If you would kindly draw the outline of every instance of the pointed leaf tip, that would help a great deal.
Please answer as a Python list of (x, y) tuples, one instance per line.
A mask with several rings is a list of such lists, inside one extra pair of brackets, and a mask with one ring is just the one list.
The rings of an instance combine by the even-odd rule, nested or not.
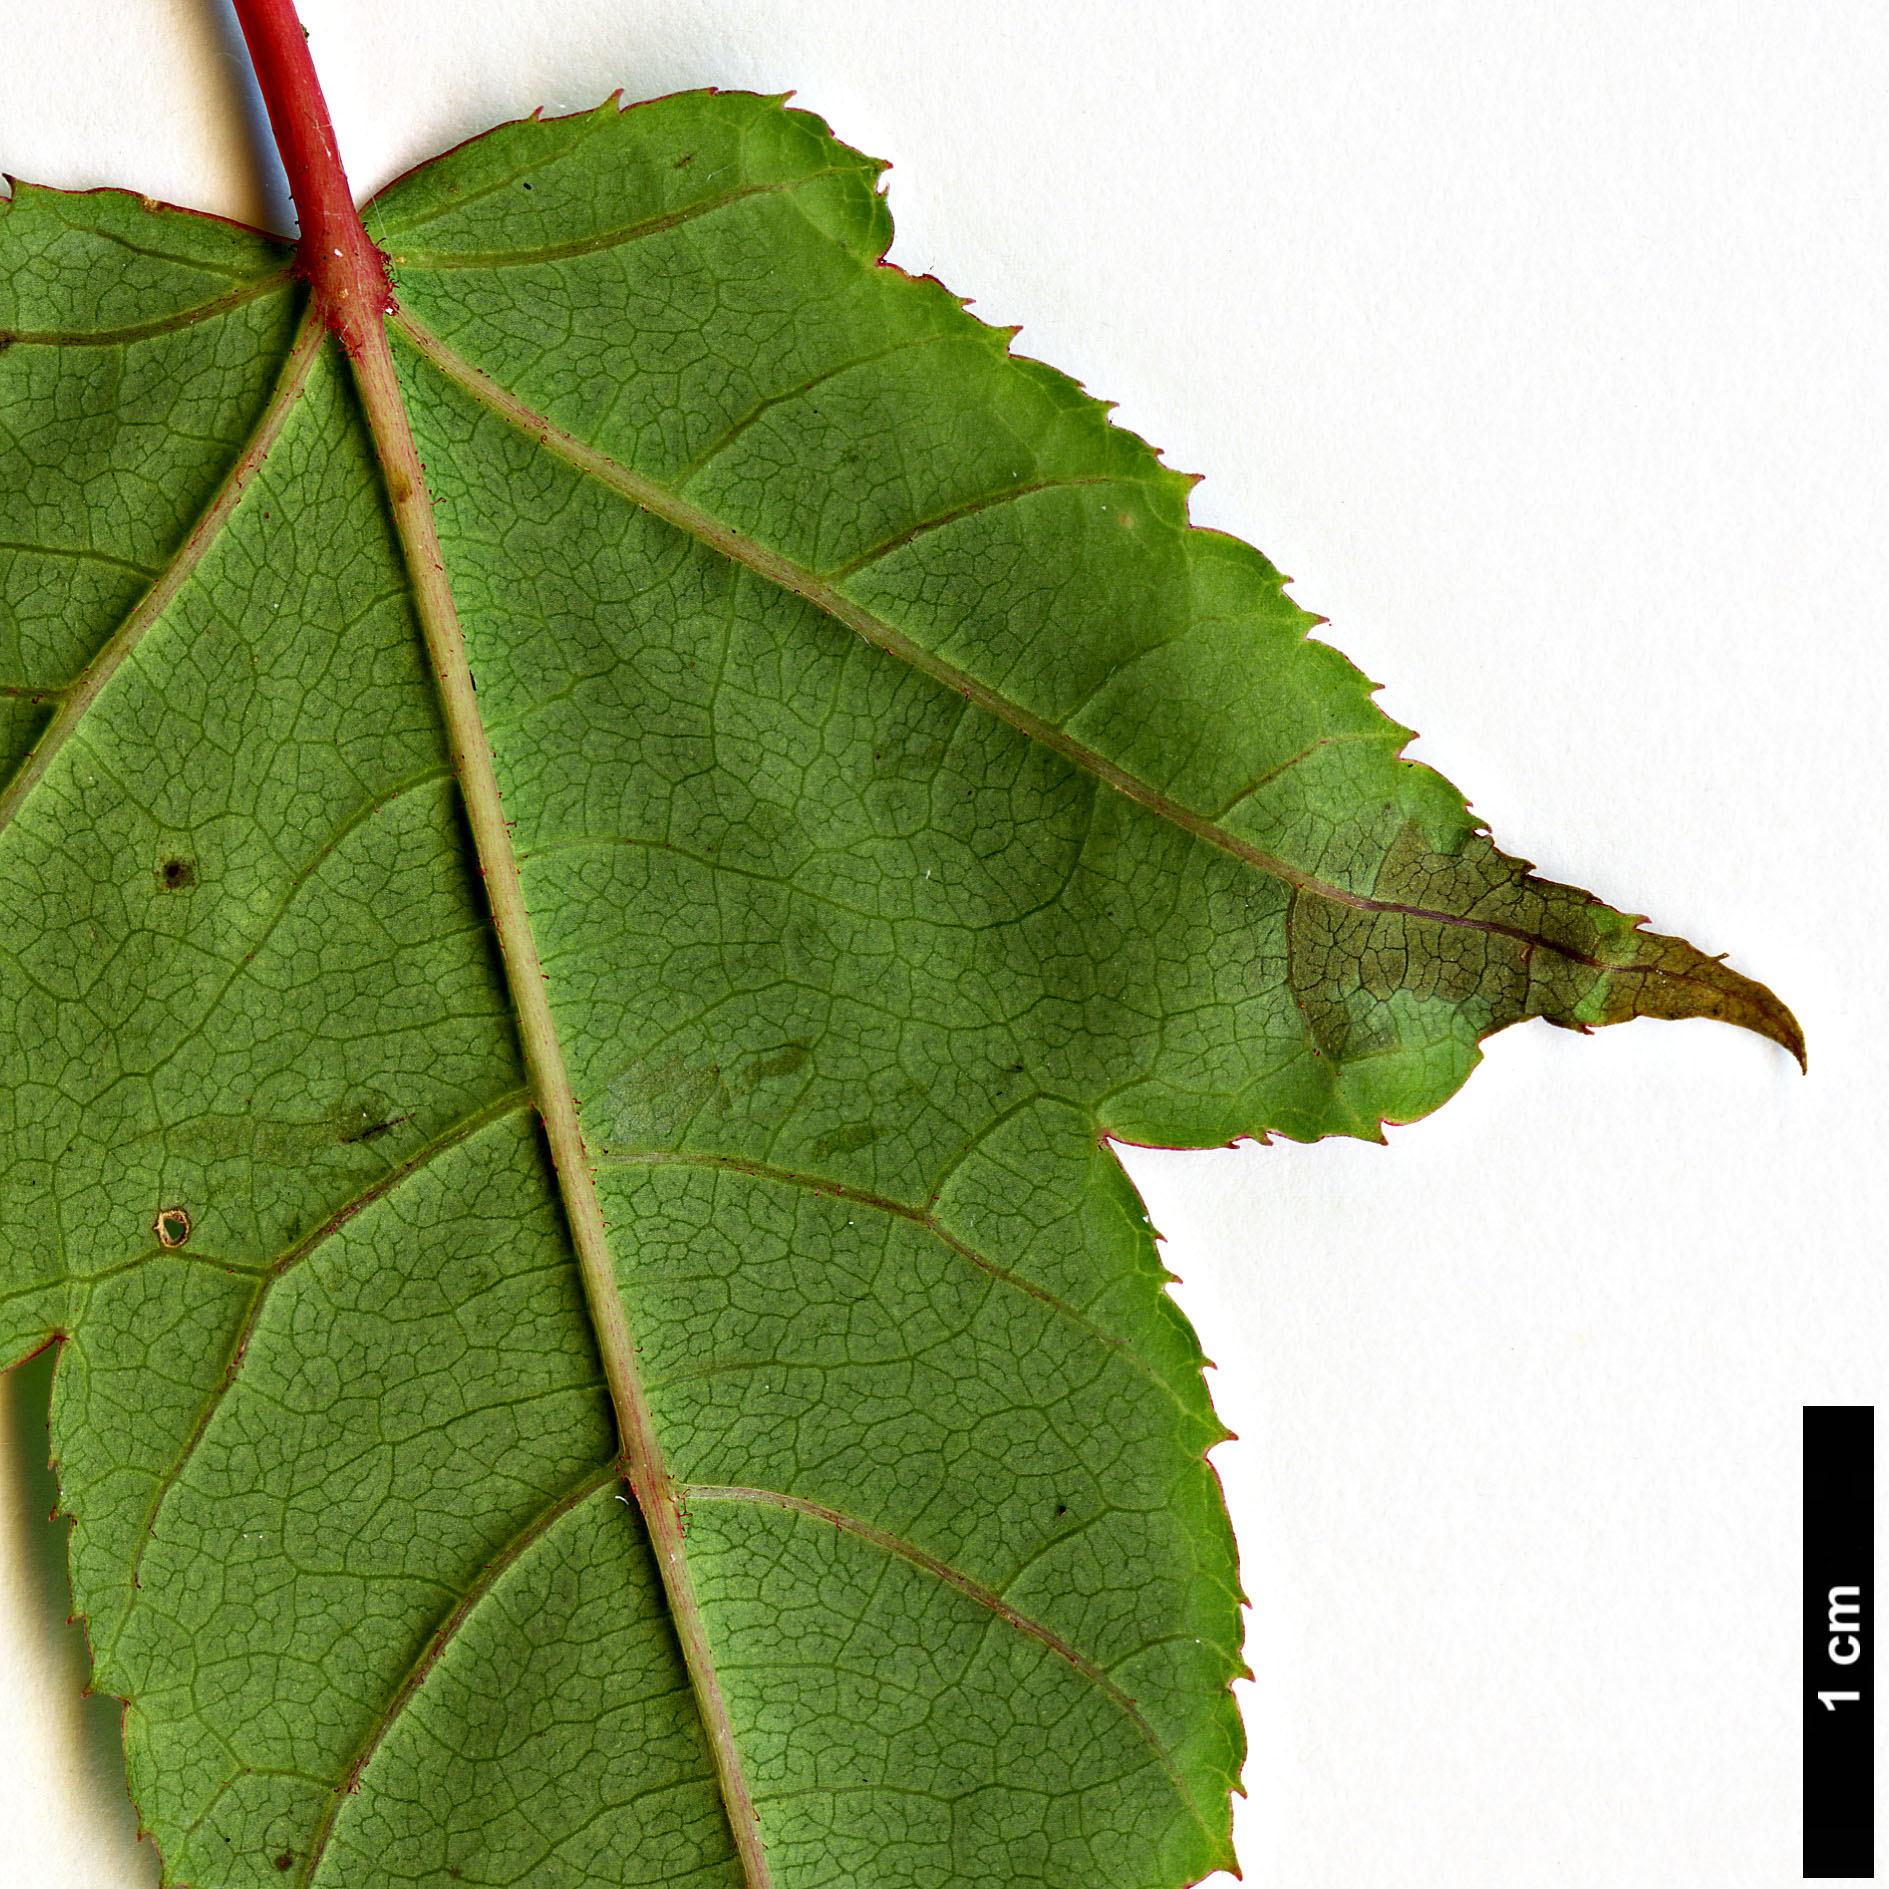
[(1635, 948), (1631, 960), (1607, 971), (1598, 981), (1578, 1014), (1581, 1022), (1599, 1027), (1643, 1016), (1668, 1020), (1703, 1017), (1742, 1027), (1781, 1046), (1807, 1071), (1807, 1051), (1803, 1032), (1792, 1012), (1768, 987), (1732, 969), (1721, 958), (1709, 956), (1679, 938), (1637, 930), (1627, 936)]

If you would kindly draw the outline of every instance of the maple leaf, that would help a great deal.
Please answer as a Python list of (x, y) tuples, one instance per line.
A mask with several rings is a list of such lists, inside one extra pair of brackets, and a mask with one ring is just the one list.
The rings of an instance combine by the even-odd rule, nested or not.
[[(490, 1869), (722, 1868), (731, 1835), (749, 1882), (810, 1880), (814, 1865), (979, 1879), (1175, 1881), (1223, 1860), (1237, 1630), (1196, 1352), (1163, 1301), (1146, 1227), (1096, 1133), (1169, 1141), (1376, 1131), (1447, 1096), (1489, 1031), (1531, 1013), (1580, 1028), (1632, 1014), (1722, 1014), (1801, 1048), (1768, 992), (1495, 853), (1246, 548), (1184, 528), (1184, 485), (1065, 383), (877, 260), (890, 233), (870, 165), (773, 100), (699, 96), (498, 131), (386, 192), (367, 221), (394, 261), (389, 331), (375, 256), (338, 199), (303, 205), (312, 313), (267, 242), (120, 199), (15, 198), (12, 332), (29, 402), (82, 354), (205, 419), (144, 456), (103, 435), (151, 426), (131, 392), (57, 463), (89, 468), (92, 542), (23, 538), (21, 598), (48, 594), (37, 560), (100, 565), (88, 620), (108, 630), (46, 726), (25, 716), (4, 814), (25, 926), (14, 1038), (36, 1050), (80, 1032), (11, 1164), (13, 1226), (44, 1226), (59, 1275), (21, 1276), (19, 1341), (70, 1331), (61, 1459), (104, 1682), (131, 1694), (134, 1771), (174, 1868), (203, 1880), (283, 1827), (288, 1867)], [(924, 1702), (977, 1728), (942, 1752), (911, 1721), (918, 1658), (1004, 1665)], [(660, 1840), (602, 1776), (666, 1743), (674, 1755)], [(260, 1601), (203, 1585), (251, 1518)], [(657, 1561), (610, 1506), (615, 1424)], [(129, 1465), (87, 1398), (144, 1405)], [(415, 1500), (476, 1470), (478, 1523)], [(158, 1303), (175, 1437), (150, 1394)], [(1081, 1803), (1060, 1839), (1028, 1814), (1048, 1794)], [(463, 804), (491, 905), (460, 871)], [(65, 1108), (74, 1122), (56, 1156), (25, 1144)], [(614, 1407), (584, 1378), (590, 1322)], [(141, 258), (111, 277), (91, 267), (107, 243)]]

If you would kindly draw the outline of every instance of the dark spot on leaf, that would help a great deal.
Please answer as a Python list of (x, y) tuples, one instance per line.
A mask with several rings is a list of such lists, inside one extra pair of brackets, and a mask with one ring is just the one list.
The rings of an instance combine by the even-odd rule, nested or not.
[(881, 1130), (868, 1123), (856, 1123), (832, 1131), (812, 1142), (811, 1153), (817, 1158), (856, 1151), (879, 1139)]
[(1064, 1517), (1067, 1513), (1067, 1506), (1063, 1504), (1058, 1504), (1055, 1512), (1057, 1517)]
[(743, 1073), (742, 1086), (747, 1089), (764, 1080), (793, 1074), (807, 1062), (811, 1053), (811, 1044), (804, 1042), (790, 1042), (784, 1048), (750, 1063)]
[(676, 160), (673, 168), (680, 169), (685, 168), (693, 162), (693, 153), (685, 153)]
[(396, 1113), (389, 1099), (371, 1092), (338, 1105), (324, 1115), (312, 1119), (269, 1116), (255, 1112), (253, 1096), (238, 1110), (204, 1114), (175, 1122), (156, 1132), (168, 1152), (193, 1159), (240, 1158), (274, 1167), (301, 1167), (332, 1147), (374, 1140), (411, 1119), (407, 1113)]
[(274, 1859), (274, 1865), (277, 1870), (286, 1872), (293, 1866), (294, 1858), (292, 1853), (285, 1851)]
[(157, 878), (160, 889), (167, 891), (187, 889), (197, 884), (196, 862), (186, 857), (172, 856), (164, 859), (157, 868)]
[(191, 1218), (182, 1205), (160, 1208), (153, 1222), (153, 1231), (160, 1244), (168, 1250), (184, 1246), (191, 1234)]
[(407, 1114), (381, 1119), (375, 1119), (365, 1107), (358, 1111), (361, 1124), (351, 1129), (344, 1129), (338, 1139), (344, 1144), (355, 1144), (368, 1142), (381, 1136), (410, 1119)]

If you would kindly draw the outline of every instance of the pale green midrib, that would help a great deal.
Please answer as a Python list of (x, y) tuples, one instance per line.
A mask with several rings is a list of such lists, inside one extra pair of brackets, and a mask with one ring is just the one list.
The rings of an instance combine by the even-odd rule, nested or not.
[(229, 312), (278, 289), (286, 288), (294, 278), (292, 264), (209, 300), (152, 320), (94, 332), (15, 330), (0, 329), (0, 350), (12, 345), (67, 348), (121, 346), (177, 330)]
[(1359, 894), (1331, 884), (1264, 851), (1146, 783), (1083, 743), (917, 643), (812, 571), (724, 524), (697, 506), (555, 425), (461, 357), (407, 310), (392, 316), (392, 324), (433, 368), (488, 411), (556, 457), (727, 559), (812, 605), (883, 652), (896, 657), (1182, 830), (1300, 892), (1364, 913), (1405, 917), (1511, 939), (1601, 972), (1617, 968), (1524, 927)]
[(384, 321), (373, 321), (349, 355), (413, 597), (514, 1015), (518, 1041), (556, 1176), (557, 1188), (619, 1431), (622, 1471), (641, 1509), (708, 1745), (747, 1889), (771, 1889), (772, 1878), (731, 1714), (717, 1673), (714, 1647), (689, 1566), (683, 1521), (647, 1397), (559, 1032), (506, 818), (491, 745), (477, 698), (433, 506)]
[[(142, 1561), (166, 1502), (181, 1482), (219, 1407), (238, 1383), (250, 1340), (257, 1329), (270, 1295), (278, 1281), (302, 1264), (360, 1214), (376, 1205), (443, 1155), (491, 1125), (527, 1107), (530, 1099), (526, 1091), (516, 1088), (455, 1123), (334, 1210), (323, 1223), (264, 1268), (251, 1273), (257, 1282), (227, 1351), (221, 1377), (206, 1400), (177, 1458), (159, 1479), (145, 1510), (127, 1577), (133, 1595), (107, 1647), (98, 1656), (99, 1667), (115, 1657), (118, 1645), (136, 1607)], [(146, 1254), (139, 1263), (150, 1263), (169, 1256), (160, 1253)]]
[(372, 1757), (425, 1682), (447, 1648), (503, 1577), (557, 1522), (620, 1476), (620, 1463), (614, 1453), (544, 1507), (484, 1562), (458, 1601), (429, 1635), (379, 1715), (359, 1742), (338, 1777), (326, 1781), (328, 1801), (294, 1881), (298, 1889), (310, 1889), (319, 1870), (341, 1810)]
[(997, 1592), (904, 1538), (839, 1509), (771, 1489), (743, 1485), (689, 1484), (680, 1487), (688, 1504), (743, 1503), (774, 1508), (826, 1524), (904, 1560), (985, 1609), (1018, 1633), (1033, 1639), (1071, 1666), (1081, 1677), (1115, 1705), (1158, 1760), (1178, 1798), (1215, 1852), (1226, 1856), (1224, 1841), (1216, 1836), (1196, 1800), (1178, 1761), (1141, 1713), (1135, 1700), (1102, 1668), (1045, 1625), (1011, 1605)]
[[(1035, 1301), (1123, 1358), (1176, 1406), (1183, 1416), (1193, 1416), (1177, 1393), (1133, 1347), (1105, 1331), (1074, 1306), (982, 1254), (948, 1230), (933, 1212), (829, 1178), (744, 1157), (705, 1153), (659, 1150), (631, 1152), (603, 1152), (592, 1157), (598, 1170), (678, 1166), (725, 1172), (835, 1199), (912, 1224), (977, 1271)], [(647, 1380), (652, 1385), (677, 1379)]]
[[(786, 195), (809, 184), (832, 177), (864, 174), (859, 165), (830, 167), (781, 182), (741, 186), (722, 195), (582, 238), (524, 249), (483, 252), (389, 251), (388, 260), (395, 267), (442, 271), (534, 266), (592, 253), (665, 232), (755, 197)], [(514, 180), (509, 178), (476, 196), (489, 195)], [(462, 208), (466, 198), (449, 207), (454, 210)]]
[(67, 691), (59, 708), (0, 795), (0, 835), (6, 831), (51, 764), (130, 653), (192, 575), (236, 509), (296, 406), (326, 334), (311, 310), (305, 313), (259, 420), (198, 519), (149, 588)]

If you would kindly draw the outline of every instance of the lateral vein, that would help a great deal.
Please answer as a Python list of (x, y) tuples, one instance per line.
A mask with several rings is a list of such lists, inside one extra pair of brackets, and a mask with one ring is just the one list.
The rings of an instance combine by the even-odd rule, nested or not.
[(684, 1166), (725, 1172), (822, 1195), (905, 1221), (923, 1231), (973, 1269), (1035, 1301), (1119, 1355), (1178, 1406), (1176, 1393), (1131, 1346), (1110, 1334), (1070, 1303), (982, 1254), (947, 1229), (934, 1212), (823, 1177), (756, 1160), (725, 1155), (660, 1151), (601, 1154), (595, 1160), (599, 1168), (625, 1169), (639, 1167)]
[[(304, 1262), (346, 1224), (456, 1146), (523, 1105), (527, 1098), (514, 1090), (453, 1125), (337, 1208), (321, 1225), (277, 1258), (259, 1278), (229, 1348), (222, 1377), (206, 1400), (176, 1460), (159, 1479), (146, 1510), (128, 1575), (135, 1596), (144, 1554), (166, 1502), (177, 1487), (220, 1406), (238, 1381), (249, 1343), (259, 1324), (266, 1302), (279, 1280)], [(113, 1639), (112, 1652), (131, 1614), (128, 1608)]]
[(1107, 1672), (1045, 1624), (1022, 1612), (996, 1591), (910, 1541), (847, 1512), (779, 1491), (743, 1485), (686, 1485), (680, 1490), (687, 1504), (729, 1503), (769, 1507), (828, 1525), (908, 1562), (977, 1604), (1020, 1633), (1033, 1639), (1066, 1663), (1113, 1703), (1156, 1756), (1177, 1794), (1214, 1848), (1222, 1847), (1193, 1798), (1175, 1758), (1141, 1712), (1135, 1699)]
[(445, 1650), (500, 1579), (558, 1521), (616, 1478), (620, 1467), (614, 1460), (596, 1467), (537, 1514), (484, 1564), (464, 1593), (431, 1634), (378, 1717), (364, 1735), (340, 1778), (331, 1782), (328, 1803), (311, 1838), (296, 1880), (299, 1889), (312, 1881), (331, 1838), (339, 1812), (381, 1743), (435, 1667)]
[[(787, 195), (809, 183), (843, 173), (836, 166), (786, 182), (742, 186), (712, 198), (590, 236), (530, 249), (471, 252), (392, 251), (389, 258), (396, 266), (436, 271), (533, 266), (595, 252), (668, 231), (754, 197)], [(453, 204), (454, 211), (464, 207), (464, 199)]]
[(883, 652), (898, 658), (1183, 830), (1297, 890), (1356, 911), (1402, 916), (1517, 940), (1530, 947), (1549, 950), (1597, 971), (1618, 968), (1526, 928), (1364, 895), (1332, 884), (1265, 851), (1162, 792), (973, 675), (938, 656), (837, 588), (833, 582), (729, 526), (681, 496), (579, 439), (531, 408), (458, 353), (404, 309), (392, 318), (399, 332), (431, 366), (480, 404), (564, 462), (728, 559), (809, 603)]
[(177, 330), (229, 312), (291, 283), (294, 271), (286, 266), (212, 298), (167, 316), (114, 329), (87, 332), (67, 331), (0, 331), (0, 348), (10, 344), (53, 347), (106, 347), (123, 345)]
[(0, 833), (5, 831), (83, 718), (145, 634), (193, 574), (235, 510), (274, 445), (301, 394), (326, 333), (312, 308), (303, 318), (272, 395), (248, 443), (234, 463), (195, 526), (144, 595), (66, 693), (59, 708), (20, 767), (0, 794)]

